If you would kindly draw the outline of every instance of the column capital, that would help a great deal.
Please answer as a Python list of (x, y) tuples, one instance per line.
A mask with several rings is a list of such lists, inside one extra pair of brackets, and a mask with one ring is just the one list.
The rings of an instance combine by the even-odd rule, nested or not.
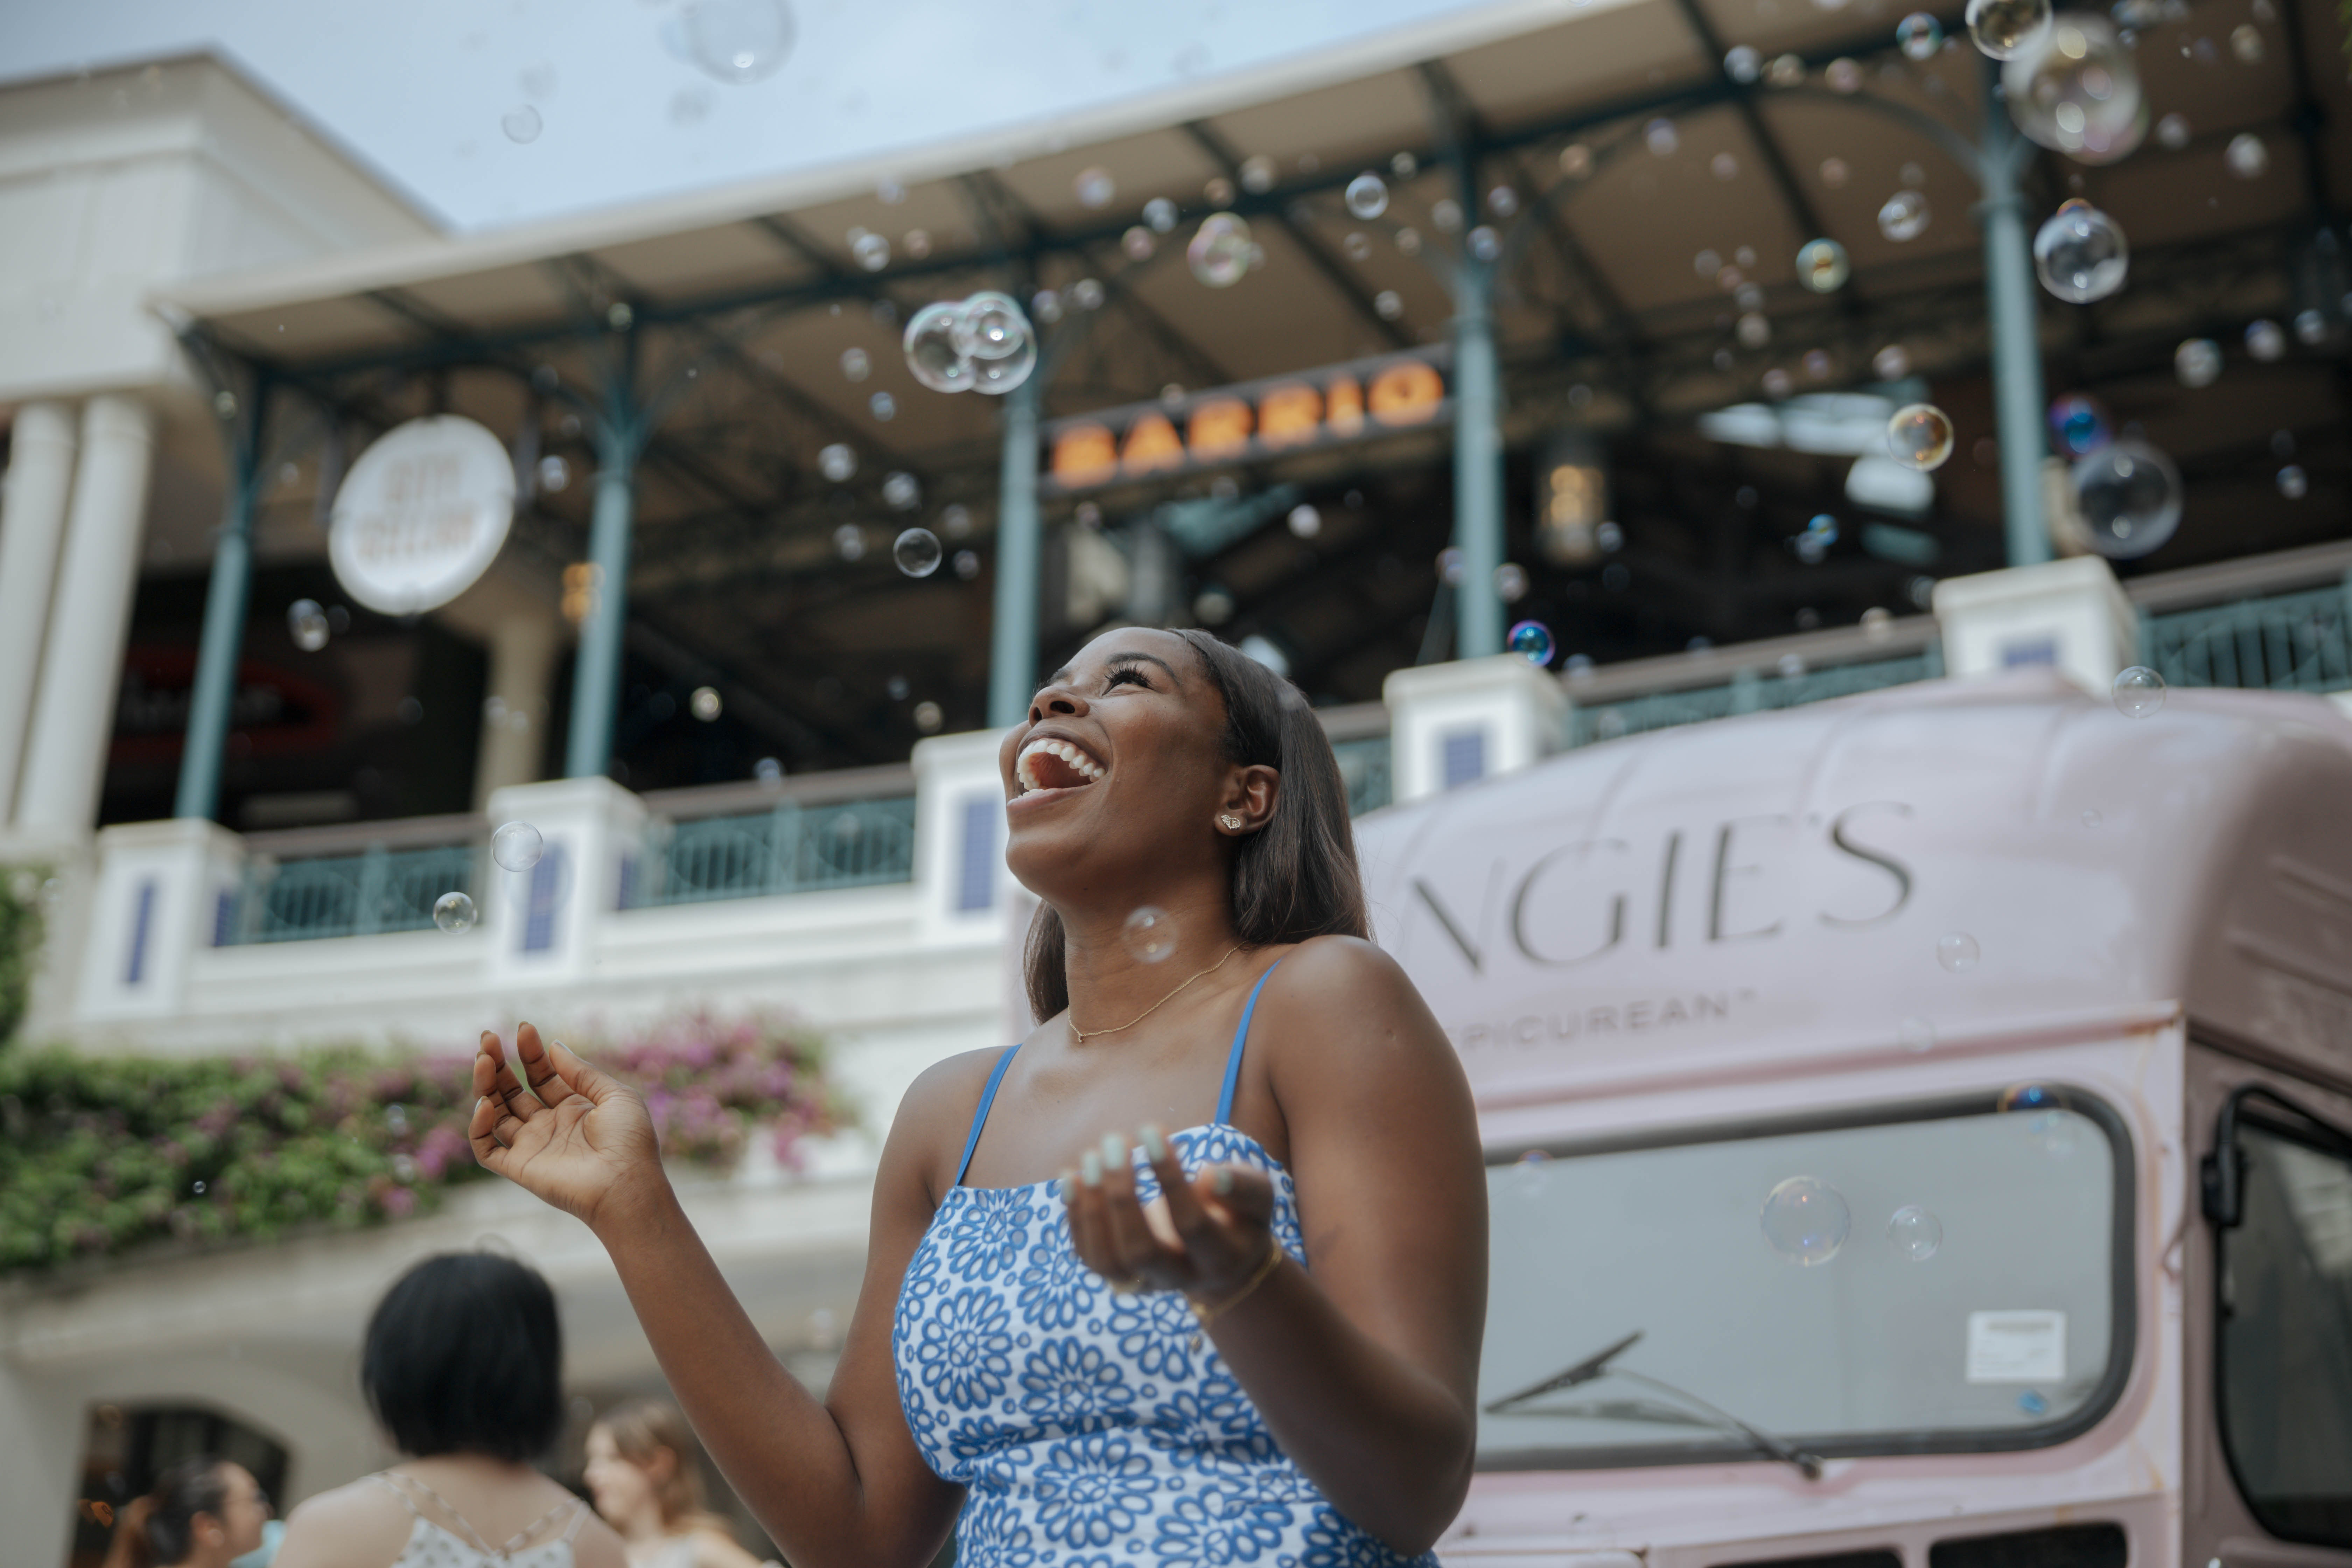
[(1517, 655), (1505, 655), (1393, 670), (1383, 683), (1383, 698), (1391, 712), (1393, 790), (1398, 802), (1422, 798), (1483, 778), (1525, 767), (1564, 746), (1570, 704), (1559, 682)]
[(2083, 555), (1940, 581), (1934, 589), (1933, 608), (1940, 625), (1947, 671), (1957, 678), (1993, 674), (2021, 666), (2049, 665), (2095, 694), (2105, 694), (2117, 673), (2137, 657), (2138, 616), (2104, 557)]

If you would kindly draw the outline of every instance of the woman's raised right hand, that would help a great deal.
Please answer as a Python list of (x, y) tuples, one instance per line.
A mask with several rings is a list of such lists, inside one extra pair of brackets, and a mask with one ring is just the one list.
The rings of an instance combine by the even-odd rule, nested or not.
[(665, 1181), (652, 1118), (637, 1094), (580, 1059), (560, 1042), (542, 1043), (531, 1024), (519, 1025), (514, 1047), (524, 1079), (519, 1081), (496, 1033), (485, 1031), (472, 1070), (478, 1102), (467, 1131), (478, 1163), (593, 1226), (639, 1194), (658, 1191)]

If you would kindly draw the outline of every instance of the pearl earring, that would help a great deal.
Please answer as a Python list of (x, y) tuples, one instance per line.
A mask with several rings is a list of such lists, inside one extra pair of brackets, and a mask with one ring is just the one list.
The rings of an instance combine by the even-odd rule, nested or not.
[(1238, 831), (1244, 825), (1244, 819), (1232, 814), (1220, 814), (1217, 818), (1218, 824), (1228, 831)]

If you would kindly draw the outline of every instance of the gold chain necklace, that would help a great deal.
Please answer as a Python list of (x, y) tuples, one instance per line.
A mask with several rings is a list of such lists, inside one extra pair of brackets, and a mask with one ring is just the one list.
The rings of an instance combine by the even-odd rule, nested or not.
[(1125, 1025), (1091, 1031), (1079, 1030), (1072, 1018), (1068, 1025), (1076, 1043), (1082, 1044), (1090, 1038), (1131, 1028), (1194, 983), (1218, 969), (1238, 951), (1241, 944), (1237, 943), (1214, 963), (1192, 975)]

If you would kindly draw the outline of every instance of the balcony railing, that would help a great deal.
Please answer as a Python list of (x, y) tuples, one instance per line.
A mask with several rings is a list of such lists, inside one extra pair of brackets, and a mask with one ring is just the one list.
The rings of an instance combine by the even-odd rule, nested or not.
[(647, 861), (654, 873), (628, 901), (632, 907), (654, 907), (910, 882), (914, 873), (915, 796), (852, 800), (813, 805), (788, 798), (761, 812), (657, 823), (649, 837)]
[(2126, 586), (2141, 613), (2141, 659), (2172, 685), (2326, 692), (2352, 687), (2352, 546), (2336, 544), (2137, 579)]
[(247, 861), (239, 890), (223, 898), (215, 921), (214, 946), (226, 946), (371, 935), (432, 928), (436, 900), (450, 891), (474, 894), (478, 849), (472, 842), (394, 848), (379, 841), (353, 854), (319, 855), (292, 858), (258, 855)]

